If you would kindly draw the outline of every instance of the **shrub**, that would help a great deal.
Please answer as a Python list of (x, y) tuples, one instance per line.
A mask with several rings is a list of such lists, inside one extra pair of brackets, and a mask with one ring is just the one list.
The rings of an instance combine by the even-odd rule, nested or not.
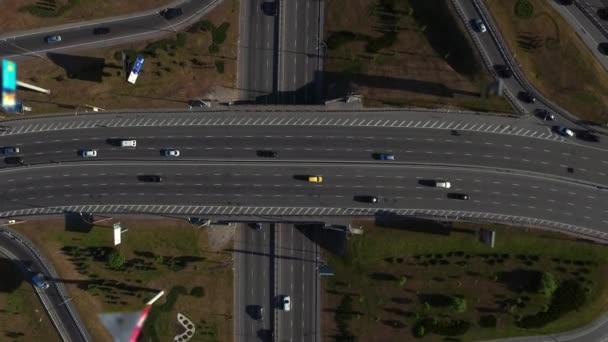
[(227, 32), (230, 26), (230, 24), (226, 22), (225, 22), (220, 25), (220, 26), (215, 28), (212, 32), (212, 38), (213, 44), (219, 45), (223, 43), (226, 40)]
[(548, 272), (543, 272), (539, 286), (539, 292), (548, 297), (550, 297), (557, 288), (557, 284), (554, 277), (552, 273)]
[(185, 33), (181, 32), (177, 34), (176, 42), (176, 46), (179, 48), (183, 48), (185, 46), (187, 37)]
[(444, 320), (440, 320), (435, 318), (424, 318), (417, 321), (415, 325), (414, 334), (418, 331), (427, 332), (431, 332), (436, 334), (450, 336), (454, 336), (461, 335), (467, 332), (470, 327), (470, 323), (466, 321), (462, 320), (452, 320), (448, 319)]
[(209, 53), (212, 54), (217, 54), (219, 51), (219, 46), (216, 44), (211, 44), (208, 49)]
[(224, 61), (222, 60), (215, 60), (215, 65), (218, 73), (223, 74), (224, 72)]
[(114, 249), (109, 255), (108, 257), (107, 264), (108, 268), (112, 269), (113, 270), (122, 270), (125, 264), (126, 260), (124, 256), (118, 250)]
[(520, 18), (530, 18), (532, 15), (534, 10), (534, 6), (533, 5), (530, 1), (526, 0), (518, 0), (515, 5), (514, 10), (516, 16)]
[(467, 300), (463, 298), (458, 296), (452, 296), (451, 299), (450, 308), (454, 311), (458, 313), (462, 313), (466, 311), (467, 306), (466, 301)]
[(384, 34), (381, 37), (369, 40), (366, 46), (366, 52), (371, 53), (376, 53), (382, 49), (391, 47), (395, 43), (397, 39), (397, 32), (392, 31)]
[(423, 337), (426, 333), (424, 325), (420, 324), (417, 324), (414, 328), (413, 335), (416, 337)]
[(525, 328), (539, 328), (544, 326), (549, 323), (558, 319), (565, 314), (578, 308), (584, 304), (587, 294), (585, 289), (582, 284), (575, 280), (567, 280), (562, 282), (553, 293), (548, 308), (535, 314), (525, 316), (516, 324), (520, 327)]
[(198, 286), (191, 289), (189, 294), (192, 296), (199, 297), (203, 297), (205, 293), (203, 287)]
[(348, 31), (338, 31), (336, 32), (332, 32), (327, 39), (326, 43), (328, 49), (332, 50), (337, 48), (347, 43), (355, 41), (366, 41), (371, 38), (365, 35)]
[(483, 328), (492, 328), (496, 327), (497, 323), (497, 320), (495, 316), (493, 315), (483, 315), (485, 316), (481, 316), (479, 320), (479, 325)]

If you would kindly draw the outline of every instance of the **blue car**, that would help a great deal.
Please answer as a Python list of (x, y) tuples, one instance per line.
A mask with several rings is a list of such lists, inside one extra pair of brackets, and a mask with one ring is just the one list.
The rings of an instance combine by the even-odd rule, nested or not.
[(381, 160), (389, 160), (394, 161), (395, 159), (395, 158), (394, 154), (386, 153), (376, 153), (373, 155), (374, 159)]
[(45, 42), (48, 43), (57, 43), (62, 41), (62, 37), (59, 35), (51, 35), (53, 36), (48, 36), (44, 38)]

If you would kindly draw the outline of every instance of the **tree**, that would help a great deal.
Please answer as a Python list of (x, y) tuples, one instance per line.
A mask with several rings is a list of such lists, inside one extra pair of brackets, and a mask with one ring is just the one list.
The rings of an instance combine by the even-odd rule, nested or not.
[(458, 296), (452, 296), (451, 299), (450, 308), (454, 311), (458, 313), (462, 313), (466, 311), (466, 307), (467, 307), (466, 303), (466, 299), (463, 298)]
[(552, 273), (548, 272), (543, 272), (541, 279), (539, 288), (539, 292), (540, 292), (547, 297), (550, 297), (556, 289), (557, 288), (557, 284), (554, 277)]
[(110, 269), (117, 270), (122, 270), (126, 261), (125, 257), (118, 250), (114, 249), (108, 256), (107, 265)]

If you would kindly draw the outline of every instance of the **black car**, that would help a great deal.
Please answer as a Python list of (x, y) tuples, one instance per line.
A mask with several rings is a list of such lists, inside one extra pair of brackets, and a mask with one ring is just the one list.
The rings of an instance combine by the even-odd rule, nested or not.
[(513, 73), (511, 68), (509, 66), (505, 65), (495, 65), (494, 68), (499, 78), (508, 78), (512, 77)]
[(277, 3), (274, 1), (267, 1), (263, 3), (262, 3), (261, 7), (264, 14), (271, 16), (277, 16), (278, 14)]
[(555, 120), (555, 116), (547, 110), (545, 109), (539, 109), (535, 110), (536, 115), (543, 120), (548, 121), (553, 121)]
[(580, 133), (579, 131), (578, 137), (583, 140), (591, 142), (599, 142), (599, 136), (596, 135), (588, 131), (581, 131)]
[(261, 223), (250, 223), (249, 226), (254, 229), (257, 230), (262, 230), (262, 228), (263, 228)]
[(597, 14), (600, 19), (604, 20), (608, 20), (608, 8), (606, 8), (604, 7), (597, 10)]
[(274, 151), (266, 150), (258, 150), (256, 153), (258, 157), (274, 158), (278, 156), (278, 152)]
[(140, 175), (139, 177), (138, 175), (138, 180), (144, 182), (162, 182), (162, 176), (156, 175)]
[(167, 20), (170, 20), (175, 18), (183, 14), (183, 12), (181, 8), (167, 8), (160, 11), (159, 14)]
[(449, 199), (468, 200), (470, 198), (468, 194), (460, 193), (448, 193), (447, 197), (448, 196)]
[(518, 97), (521, 100), (527, 103), (535, 103), (536, 99), (535, 98), (531, 93), (526, 91), (521, 91), (523, 92), (519, 92)]
[(93, 29), (93, 34), (95, 35), (99, 35), (108, 34), (110, 32), (110, 28), (104, 27), (98, 27)]
[(608, 55), (608, 43), (604, 42), (603, 43), (599, 43), (597, 48), (600, 53), (604, 55)]
[(378, 198), (377, 196), (369, 195), (357, 195), (359, 196), (354, 196), (354, 200), (359, 202), (372, 203), (378, 203)]
[(24, 165), (24, 161), (22, 157), (14, 156), (12, 157), (6, 157), (5, 159), (5, 163), (7, 164), (20, 165)]

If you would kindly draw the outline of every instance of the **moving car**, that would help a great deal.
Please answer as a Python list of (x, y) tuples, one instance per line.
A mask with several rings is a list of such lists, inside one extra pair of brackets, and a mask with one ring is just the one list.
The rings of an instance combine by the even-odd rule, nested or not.
[(512, 70), (509, 66), (505, 65), (495, 65), (494, 68), (499, 78), (510, 78), (513, 74)]
[(81, 150), (80, 153), (81, 156), (86, 158), (87, 157), (97, 157), (97, 150), (87, 149), (83, 150)]
[(163, 179), (162, 176), (158, 175), (140, 175), (139, 177), (138, 175), (138, 180), (144, 182), (162, 182)]
[(256, 318), (258, 320), (263, 320), (264, 316), (264, 309), (261, 305), (257, 307)]
[(372, 156), (377, 160), (389, 160), (394, 161), (395, 159), (395, 158), (394, 154), (388, 153), (376, 153)]
[(168, 149), (164, 149), (163, 152), (164, 156), (172, 157), (176, 157), (180, 156), (180, 151), (176, 149), (170, 148), (166, 148)]
[(290, 296), (283, 296), (282, 301), (282, 309), (285, 311), (290, 311), (291, 305), (291, 303)]
[(136, 147), (137, 143), (136, 140), (132, 139), (125, 139), (120, 141), (120, 146), (123, 147)]
[(312, 175), (308, 177), (308, 182), (313, 183), (322, 183), (323, 181), (323, 177), (321, 176)]
[(256, 230), (261, 230), (262, 228), (262, 224), (260, 223), (250, 223), (249, 225)]
[(535, 112), (537, 116), (543, 120), (548, 121), (554, 121), (555, 119), (555, 115), (549, 112), (548, 110), (544, 109), (537, 109)]
[(8, 164), (20, 165), (24, 165), (24, 161), (22, 157), (12, 156), (14, 157), (6, 157), (5, 159), (5, 163)]
[(258, 150), (256, 153), (258, 157), (274, 158), (278, 156), (278, 152), (270, 150)]
[(278, 14), (278, 10), (277, 1), (279, 0), (274, 0), (276, 1), (267, 1), (263, 2), (261, 6), (262, 12), (266, 15), (273, 16), (277, 16)]
[(599, 136), (596, 135), (588, 131), (581, 131), (578, 135), (579, 138), (586, 141), (593, 142), (599, 142)]
[(11, 146), (7, 146), (3, 148), (3, 153), (6, 155), (16, 154), (20, 153), (20, 149), (19, 147)]
[(108, 34), (110, 32), (110, 28), (106, 27), (98, 27), (93, 29), (93, 34), (95, 35), (99, 35)]
[(563, 135), (561, 136), (573, 137), (574, 135), (573, 131), (565, 127), (561, 126), (559, 126), (557, 130), (558, 130), (559, 134)]
[(52, 35), (50, 36), (46, 36), (44, 39), (45, 42), (49, 44), (61, 42), (62, 41), (62, 37), (59, 35)]
[(487, 30), (486, 26), (485, 25), (482, 21), (482, 20), (478, 18), (474, 20), (474, 24), (476, 29), (481, 33), (485, 33)]
[(435, 180), (434, 182), (434, 186), (438, 188), (443, 188), (447, 189), (451, 188), (451, 184), (449, 181), (441, 180)]
[(159, 14), (167, 20), (169, 20), (177, 17), (183, 14), (183, 12), (181, 8), (167, 8), (160, 11)]
[(45, 290), (49, 288), (49, 284), (44, 278), (44, 276), (40, 273), (36, 273), (32, 278), (32, 284), (36, 287), (40, 289)]
[(448, 198), (452, 199), (465, 200), (469, 200), (470, 198), (468, 194), (460, 193), (449, 193), (448, 196)]
[(527, 103), (535, 103), (536, 100), (534, 96), (529, 92), (525, 91), (522, 91), (518, 93), (518, 98), (524, 102)]
[(603, 20), (608, 20), (608, 8), (604, 7), (599, 9), (598, 9), (596, 13), (597, 13), (598, 17)]
[(378, 203), (378, 197), (376, 196), (369, 195), (365, 196), (359, 196), (359, 198), (363, 201), (370, 203)]

